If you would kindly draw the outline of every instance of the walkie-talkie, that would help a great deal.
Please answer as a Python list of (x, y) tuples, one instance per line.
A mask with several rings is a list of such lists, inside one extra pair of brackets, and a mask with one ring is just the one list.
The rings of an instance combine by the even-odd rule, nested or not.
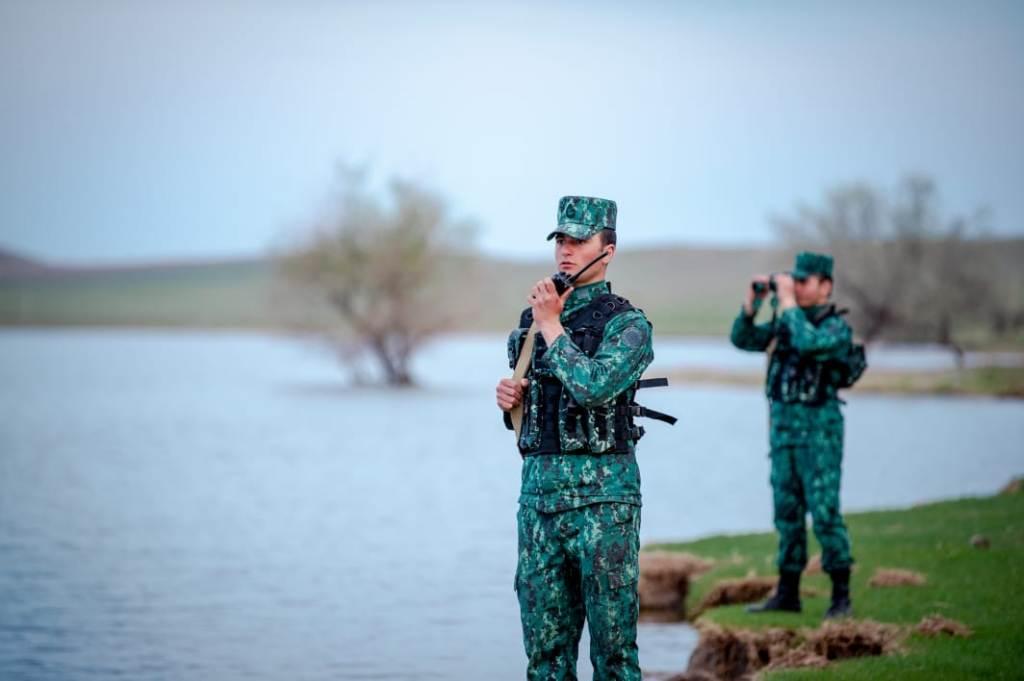
[(562, 295), (568, 288), (572, 287), (582, 274), (599, 261), (608, 255), (608, 251), (603, 251), (599, 255), (582, 268), (580, 271), (573, 275), (570, 275), (564, 272), (556, 272), (551, 278), (556, 288), (557, 294)]

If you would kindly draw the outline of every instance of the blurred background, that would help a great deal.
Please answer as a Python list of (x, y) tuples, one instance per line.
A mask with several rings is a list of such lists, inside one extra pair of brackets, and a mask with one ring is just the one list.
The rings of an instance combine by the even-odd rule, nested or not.
[[(533, 282), (554, 270), (550, 232), (559, 196), (585, 193), (619, 202), (619, 252), (608, 276), (654, 322), (656, 360), (648, 375), (670, 375), (673, 385), (645, 397), (649, 406), (681, 417), (675, 428), (652, 426), (641, 445), (644, 542), (771, 529), (763, 357), (734, 350), (726, 338), (752, 274), (786, 270), (796, 250), (815, 247), (836, 255), (836, 298), (867, 345), (870, 370), (847, 397), (843, 505), (850, 510), (903, 506), (940, 498), (992, 493), (1024, 468), (1024, 89), (1024, 8), (1017, 2), (773, 3), (92, 2), (0, 2), (0, 477), (0, 677), (15, 679), (184, 678), (515, 679), (525, 670), (513, 583), (519, 459), (494, 403), (494, 383), (510, 372), (504, 344)], [(651, 673), (682, 670), (696, 636), (686, 624), (643, 624), (640, 663)]]

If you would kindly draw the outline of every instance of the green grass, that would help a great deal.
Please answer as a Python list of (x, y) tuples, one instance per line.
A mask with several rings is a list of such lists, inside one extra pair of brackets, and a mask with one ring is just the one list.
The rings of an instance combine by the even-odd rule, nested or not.
[[(950, 679), (1024, 679), (1024, 494), (955, 500), (901, 510), (846, 515), (856, 558), (852, 587), (856, 617), (911, 626), (933, 612), (963, 622), (974, 630), (974, 636), (964, 639), (946, 637), (933, 639), (914, 634), (907, 639), (905, 654), (845, 661), (821, 670), (775, 672), (765, 678), (773, 680), (820, 679), (864, 680), (887, 679), (923, 680)], [(655, 548), (684, 551), (717, 560), (719, 566), (694, 581), (689, 599), (691, 606), (699, 602), (717, 580), (749, 574), (772, 575), (775, 536), (771, 534), (714, 537), (686, 543), (659, 545)], [(829, 589), (828, 575), (814, 575), (805, 578), (801, 587), (814, 589), (820, 595), (805, 597), (803, 614), (750, 615), (742, 606), (731, 606), (710, 610), (701, 617), (727, 627), (817, 627), (827, 606)], [(867, 583), (877, 567), (910, 569), (926, 574), (927, 584), (917, 587), (872, 588)], [(990, 550), (971, 547), (969, 539), (980, 532), (991, 540)]]

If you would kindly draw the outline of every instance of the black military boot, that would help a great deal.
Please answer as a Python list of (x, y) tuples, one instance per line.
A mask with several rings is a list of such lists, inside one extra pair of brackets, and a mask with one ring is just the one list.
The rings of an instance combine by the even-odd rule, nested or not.
[(775, 594), (765, 602), (761, 604), (748, 606), (747, 611), (752, 613), (773, 612), (779, 611), (800, 613), (802, 609), (799, 592), (799, 586), (801, 575), (800, 571), (780, 571), (779, 580)]
[(832, 581), (832, 589), (831, 604), (824, 616), (825, 619), (835, 619), (852, 616), (853, 612), (849, 586), (850, 571), (848, 567), (840, 570), (835, 570), (829, 573)]

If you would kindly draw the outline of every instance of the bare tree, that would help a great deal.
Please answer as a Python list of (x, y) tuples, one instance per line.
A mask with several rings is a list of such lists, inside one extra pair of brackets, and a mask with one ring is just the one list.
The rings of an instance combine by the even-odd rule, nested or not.
[(1024, 270), (1020, 264), (1024, 259), (1024, 240), (1016, 239), (1003, 242), (992, 256), (983, 260), (989, 267), (987, 274), (992, 283), (993, 294), (983, 301), (981, 307), (988, 328), (996, 338), (1009, 339), (1016, 337), (1018, 342), (1024, 337), (1020, 334), (1024, 329)]
[(956, 323), (977, 318), (982, 302), (989, 296), (991, 281), (984, 253), (970, 247), (969, 235), (979, 233), (986, 215), (979, 212), (973, 216), (945, 218), (940, 214), (938, 196), (934, 183), (925, 177), (908, 177), (891, 196), (865, 184), (843, 186), (829, 192), (822, 207), (799, 206), (796, 216), (773, 219), (777, 231), (793, 246), (825, 249), (837, 257), (836, 290), (852, 302), (851, 318), (867, 343), (882, 337), (901, 340), (934, 342), (950, 347), (961, 364), (964, 351), (956, 333), (964, 326)]
[(369, 356), (379, 366), (388, 385), (407, 386), (414, 382), (409, 365), (416, 350), (429, 338), (452, 326), (459, 314), (458, 307), (449, 303), (444, 284), (452, 276), (453, 254), (468, 254), (472, 244), (473, 230), (471, 224), (453, 222), (443, 200), (435, 194), (406, 181), (392, 180), (386, 200), (379, 198), (367, 188), (365, 171), (340, 167), (337, 200), (317, 223), (306, 241), (279, 257), (280, 270), (286, 281), (323, 299), (344, 324), (342, 331), (327, 333), (341, 360), (349, 365), (357, 379), (364, 356)]

